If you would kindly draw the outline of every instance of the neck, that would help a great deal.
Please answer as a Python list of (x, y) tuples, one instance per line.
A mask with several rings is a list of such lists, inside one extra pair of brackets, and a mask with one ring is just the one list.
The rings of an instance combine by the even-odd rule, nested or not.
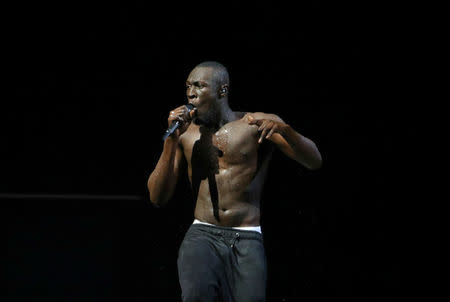
[(219, 127), (221, 127), (226, 124), (236, 119), (236, 115), (229, 106), (228, 104), (228, 100), (225, 100), (219, 103), (221, 104), (218, 106), (217, 117), (217, 123)]
[(204, 126), (212, 129), (216, 130), (220, 128), (224, 125), (228, 123), (237, 119), (236, 115), (228, 105), (228, 100), (226, 99), (218, 102), (213, 111), (209, 117), (203, 120), (197, 121)]

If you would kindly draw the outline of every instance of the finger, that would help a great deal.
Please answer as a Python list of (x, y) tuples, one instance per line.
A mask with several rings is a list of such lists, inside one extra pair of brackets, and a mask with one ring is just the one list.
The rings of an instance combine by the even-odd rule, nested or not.
[(192, 108), (194, 109), (190, 111), (189, 114), (189, 115), (191, 119), (194, 118), (197, 111), (197, 108)]
[(259, 123), (259, 126), (258, 131), (262, 131), (266, 126), (267, 124), (267, 120), (259, 120), (262, 121), (260, 125)]
[(275, 126), (273, 127), (272, 127), (268, 134), (267, 133), (266, 139), (268, 139), (272, 136), (275, 131), (277, 127)]
[(273, 122), (269, 120), (264, 120), (260, 127), (257, 129), (260, 131), (264, 129), (265, 128), (272, 128), (273, 124)]
[(177, 113), (175, 111), (171, 111), (169, 115), (169, 121), (172, 121), (177, 119)]
[(264, 138), (264, 136), (267, 131), (265, 129), (261, 134), (260, 139), (259, 137), (258, 143), (262, 143), (262, 142)]
[(180, 114), (174, 111), (170, 112), (169, 118), (172, 119), (177, 119), (180, 115)]
[(176, 113), (175, 114), (183, 111), (185, 106), (181, 106), (179, 107), (178, 107), (174, 109), (172, 109), (171, 113), (174, 112), (172, 113)]
[(179, 111), (175, 111), (174, 118), (177, 120), (179, 120), (183, 122), (186, 120), (186, 113), (181, 110), (177, 110)]
[(249, 122), (250, 125), (254, 125), (254, 124), (258, 125), (258, 126), (262, 124), (264, 120), (260, 119), (254, 119), (252, 116)]
[(180, 109), (175, 110), (175, 116), (180, 116), (185, 119), (187, 117), (188, 113), (188, 111), (187, 110), (183, 108), (178, 108)]
[(180, 113), (179, 109), (175, 109), (170, 112), (170, 116), (176, 116), (180, 114)]
[(177, 109), (176, 110), (177, 113), (180, 114), (185, 114), (189, 111), (184, 107), (184, 106)]
[(259, 143), (261, 143), (266, 135), (266, 134), (269, 130), (269, 128), (264, 128), (262, 131), (259, 141)]

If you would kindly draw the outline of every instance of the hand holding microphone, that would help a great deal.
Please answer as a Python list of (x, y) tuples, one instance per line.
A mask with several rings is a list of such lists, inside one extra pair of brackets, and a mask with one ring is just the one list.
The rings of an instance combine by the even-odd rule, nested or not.
[(163, 141), (168, 137), (175, 132), (178, 137), (180, 135), (186, 131), (191, 121), (195, 114), (195, 108), (192, 104), (188, 104), (179, 107), (171, 111), (168, 119), (168, 123), (169, 127), (165, 132), (163, 136)]

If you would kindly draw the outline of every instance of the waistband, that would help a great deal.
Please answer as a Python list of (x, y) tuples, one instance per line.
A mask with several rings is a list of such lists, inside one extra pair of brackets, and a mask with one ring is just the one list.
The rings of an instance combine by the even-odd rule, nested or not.
[(263, 234), (256, 231), (254, 231), (235, 229), (231, 227), (226, 227), (207, 224), (199, 223), (190, 225), (190, 230), (192, 231), (197, 230), (209, 233), (215, 236), (219, 236), (225, 238), (236, 240), (239, 238), (244, 239), (254, 239), (258, 240), (263, 241)]
[[(251, 231), (258, 232), (262, 234), (261, 227), (259, 226), (251, 226), (247, 227), (223, 227), (225, 228), (239, 230), (247, 231)], [(216, 226), (216, 225), (200, 221), (201, 220), (195, 219), (194, 220), (193, 224), (200, 224), (207, 225), (215, 227), (222, 227), (220, 226)]]

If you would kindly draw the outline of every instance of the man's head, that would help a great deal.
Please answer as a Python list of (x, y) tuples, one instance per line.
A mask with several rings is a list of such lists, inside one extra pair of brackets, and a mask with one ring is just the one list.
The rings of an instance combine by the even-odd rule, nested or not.
[(204, 118), (209, 119), (221, 104), (220, 103), (227, 102), (228, 98), (229, 80), (229, 76), (226, 68), (220, 63), (211, 61), (207, 61), (199, 64), (191, 71), (186, 82), (187, 93), (188, 102), (197, 107), (197, 116), (200, 118)]
[(215, 86), (215, 88), (222, 88), (224, 85), (228, 87), (229, 85), (229, 75), (227, 70), (225, 66), (218, 62), (212, 61), (207, 61), (197, 65), (194, 69), (200, 68), (204, 68), (212, 70), (212, 79), (213, 83)]

